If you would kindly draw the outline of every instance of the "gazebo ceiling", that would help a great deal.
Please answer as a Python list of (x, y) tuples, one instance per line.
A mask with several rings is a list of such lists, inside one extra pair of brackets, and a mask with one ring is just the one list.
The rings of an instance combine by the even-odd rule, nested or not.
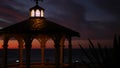
[(47, 20), (44, 18), (30, 18), (28, 19), (23, 21), (15, 24), (7, 27), (0, 30), (0, 32), (5, 33), (21, 34), (22, 32), (22, 34), (25, 33), (40, 34), (63, 34), (73, 36), (78, 36), (79, 38), (79, 33), (74, 31), (70, 29), (55, 23), (51, 21)]

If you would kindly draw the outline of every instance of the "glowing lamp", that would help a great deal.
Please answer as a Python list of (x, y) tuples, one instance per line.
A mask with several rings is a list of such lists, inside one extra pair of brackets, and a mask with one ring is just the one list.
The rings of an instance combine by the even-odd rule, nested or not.
[(37, 5), (36, 6), (30, 9), (30, 17), (44, 17), (44, 9), (40, 7)]
[(16, 60), (16, 63), (19, 63), (19, 60)]
[(40, 11), (37, 9), (35, 13), (36, 15), (36, 17), (40, 17)]
[(35, 15), (35, 11), (33, 9), (31, 12), (31, 17), (34, 17)]
[(44, 10), (41, 10), (41, 17), (44, 17)]

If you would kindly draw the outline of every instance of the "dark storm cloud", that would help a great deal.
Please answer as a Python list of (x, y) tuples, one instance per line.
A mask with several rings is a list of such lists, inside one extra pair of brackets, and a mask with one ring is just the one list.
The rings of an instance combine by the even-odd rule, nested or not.
[[(89, 38), (94, 39), (109, 39), (113, 37), (115, 35), (113, 34), (119, 33), (119, 29), (120, 29), (118, 21), (115, 21), (115, 20), (112, 9), (111, 10), (110, 12), (110, 8), (108, 8), (106, 4), (102, 4), (102, 2), (103, 1), (104, 3), (104, 0), (95, 1), (94, 0), (94, 5), (92, 1), (88, 0), (78, 0), (80, 1), (76, 0), (48, 0), (47, 3), (49, 6), (49, 7), (45, 9), (50, 9), (46, 11), (48, 11), (48, 17), (51, 14), (50, 19), (57, 19), (56, 21), (61, 24), (63, 24), (63, 25), (68, 27), (76, 31), (80, 32), (81, 36), (81, 38), (85, 39)], [(85, 16), (88, 11), (89, 15), (88, 13), (89, 17), (89, 20), (86, 20), (86, 16)], [(104, 7), (104, 9), (102, 9), (103, 7)], [(118, 13), (114, 14), (117, 15), (117, 14)], [(106, 9), (105, 7), (104, 6), (106, 6)], [(99, 1), (100, 1), (101, 1), (100, 3)], [(82, 4), (83, 3), (85, 4)]]
[(17, 19), (18, 21), (20, 19), (21, 21), (22, 15), (18, 12), (15, 11), (17, 10), (12, 9), (9, 7), (1, 7), (0, 5), (0, 10), (3, 10), (1, 11), (0, 12), (0, 14), (1, 16), (11, 18), (13, 20)]
[(119, 32), (120, 29), (119, 24), (120, 26), (119, 22), (107, 22), (93, 21), (88, 21), (87, 29), (89, 30), (89, 34), (88, 31), (86, 35), (85, 34), (82, 36), (86, 37), (85, 36), (92, 39), (112, 39), (113, 38), (115, 34), (120, 34), (120, 30)]
[(94, 4), (97, 4), (95, 5), (102, 9), (104, 9), (109, 12), (113, 14), (119, 19), (120, 19), (120, 0), (93, 0), (94, 2)]
[(9, 24), (5, 22), (1, 21), (0, 22), (0, 29), (4, 27), (2, 26), (9, 26)]
[[(48, 0), (47, 3), (48, 4), (51, 6), (51, 9), (47, 11), (53, 12), (49, 14), (52, 14), (52, 17), (56, 17), (56, 19), (58, 19), (63, 22), (60, 23), (64, 24), (68, 24), (66, 26), (68, 25), (68, 27), (73, 27), (71, 28), (78, 27), (79, 29), (79, 26), (78, 26), (80, 22), (86, 21), (84, 19), (85, 10), (83, 6), (79, 4), (78, 4), (73, 0)], [(53, 8), (55, 9), (52, 9)]]
[[(7, 0), (1, 0), (0, 9), (1, 10), (0, 13), (0, 21), (4, 22), (4, 23), (8, 23), (9, 25), (12, 24), (13, 24), (17, 21), (23, 20), (24, 17), (25, 19), (25, 15), (21, 13), (20, 9), (21, 11), (20, 7), (23, 7), (23, 4), (17, 3), (16, 0), (11, 0), (13, 1)], [(5, 21), (3, 21), (3, 20), (4, 20)], [(3, 27), (4, 27), (4, 26), (3, 25)]]
[(10, 5), (22, 6), (22, 7), (26, 5), (23, 4), (16, 1), (18, 0), (1, 0), (0, 2), (2, 3), (0, 5), (5, 5), (3, 6)]
[[(101, 9), (102, 9), (108, 12), (109, 13), (110, 13), (116, 17), (116, 21), (113, 22), (103, 23), (103, 26), (105, 26), (107, 31), (109, 34), (107, 35), (111, 35), (111, 36), (115, 34), (120, 34), (120, 0), (93, 0), (93, 2), (95, 5)], [(105, 29), (104, 28), (104, 30), (105, 30)]]

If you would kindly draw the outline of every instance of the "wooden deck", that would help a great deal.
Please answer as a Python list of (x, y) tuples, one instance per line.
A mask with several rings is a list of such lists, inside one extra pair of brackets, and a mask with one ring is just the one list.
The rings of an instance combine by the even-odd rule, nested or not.
[[(51, 63), (48, 63), (43, 65), (39, 63), (31, 63), (31, 68), (55, 68), (55, 64)], [(26, 65), (24, 63), (21, 67), (19, 64), (8, 64), (8, 68), (26, 68)], [(63, 67), (60, 68), (68, 68), (68, 64), (64, 64)]]
[[(31, 63), (31, 68), (55, 68), (55, 64), (51, 63), (47, 63), (43, 65), (40, 63)], [(8, 68), (26, 68), (26, 65), (24, 63), (21, 67), (19, 64), (15, 63), (16, 64), (8, 64)], [(83, 64), (78, 64), (80, 65), (75, 65), (71, 68), (89, 68), (87, 66)], [(69, 65), (68, 64), (64, 64), (61, 68), (69, 68)], [(1, 68), (1, 67), (0, 66), (0, 68)]]

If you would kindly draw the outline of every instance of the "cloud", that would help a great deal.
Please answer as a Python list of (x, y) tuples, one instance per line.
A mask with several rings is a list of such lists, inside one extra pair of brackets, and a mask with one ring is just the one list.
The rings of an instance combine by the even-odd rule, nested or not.
[(16, 2), (19, 0), (1, 0), (1, 4), (0, 5), (5, 5), (3, 6), (8, 5), (12, 5), (21, 6), (21, 7), (25, 6), (25, 5), (19, 2)]
[(13, 23), (11, 21), (3, 19), (4, 18), (0, 18), (0, 22), (4, 22), (9, 24)]
[(3, 28), (5, 27), (13, 24), (13, 22), (9, 20), (3, 18), (3, 17), (1, 18), (0, 19), (0, 27)]
[(76, 29), (80, 28), (80, 23), (83, 23), (85, 20), (85, 16), (84, 18), (85, 12), (85, 8), (84, 7), (73, 0), (48, 0), (44, 3), (47, 5), (45, 8), (47, 10), (46, 13), (46, 17), (47, 15), (48, 19), (52, 19), (58, 23), (58, 24), (65, 25), (65, 26), (73, 29), (74, 30), (78, 30)]
[[(46, 13), (47, 17), (51, 20), (51, 19), (57, 22), (58, 23), (70, 28), (74, 30), (79, 32), (81, 34), (81, 38), (84, 39), (90, 38), (93, 39), (112, 39), (114, 35), (114, 34), (119, 33), (118, 29), (120, 29), (118, 21), (114, 21), (117, 19), (115, 18), (117, 14), (115, 15), (111, 12), (109, 11), (111, 10), (108, 11), (109, 8), (104, 8), (104, 5), (100, 3), (99, 5), (99, 1), (101, 0), (93, 1), (93, 2), (88, 0), (80, 0), (81, 1), (71, 0), (48, 0), (44, 3), (46, 4), (45, 8), (47, 9)], [(88, 19), (89, 17), (89, 20), (86, 19), (86, 15)], [(83, 3), (83, 2), (84, 1), (84, 3), (85, 4), (80, 4)], [(101, 1), (105, 2), (103, 0)], [(94, 2), (94, 4), (92, 3)], [(89, 14), (86, 14), (87, 13)]]
[[(1, 21), (5, 21), (4, 22), (9, 24), (9, 23), (13, 23), (13, 24), (22, 20), (26, 19), (25, 16), (26, 18), (26, 14), (22, 11), (24, 10), (20, 10), (22, 9), (24, 5), (20, 3), (16, 2), (16, 0), (11, 0), (13, 1), (7, 0), (2, 0), (2, 3), (0, 5), (0, 11), (1, 9), (0, 14), (0, 18), (5, 19)], [(8, 21), (9, 21), (10, 22), (8, 22)]]
[[(51, 8), (55, 8), (54, 9), (50, 9), (55, 12), (59, 15), (63, 16), (64, 18), (61, 19), (67, 18), (71, 18), (74, 19), (78, 18), (82, 20), (84, 20), (85, 9), (84, 8), (82, 5), (78, 4), (75, 2), (73, 1), (75, 0), (60, 0), (58, 1), (54, 0), (50, 0), (52, 1), (49, 0), (49, 4), (53, 7)], [(54, 13), (53, 14), (54, 16)]]
[(111, 13), (117, 17), (119, 21), (120, 17), (120, 0), (93, 0), (93, 3), (97, 5), (95, 6), (99, 6), (98, 7), (107, 11)]
[(0, 27), (1, 30), (3, 27)]

